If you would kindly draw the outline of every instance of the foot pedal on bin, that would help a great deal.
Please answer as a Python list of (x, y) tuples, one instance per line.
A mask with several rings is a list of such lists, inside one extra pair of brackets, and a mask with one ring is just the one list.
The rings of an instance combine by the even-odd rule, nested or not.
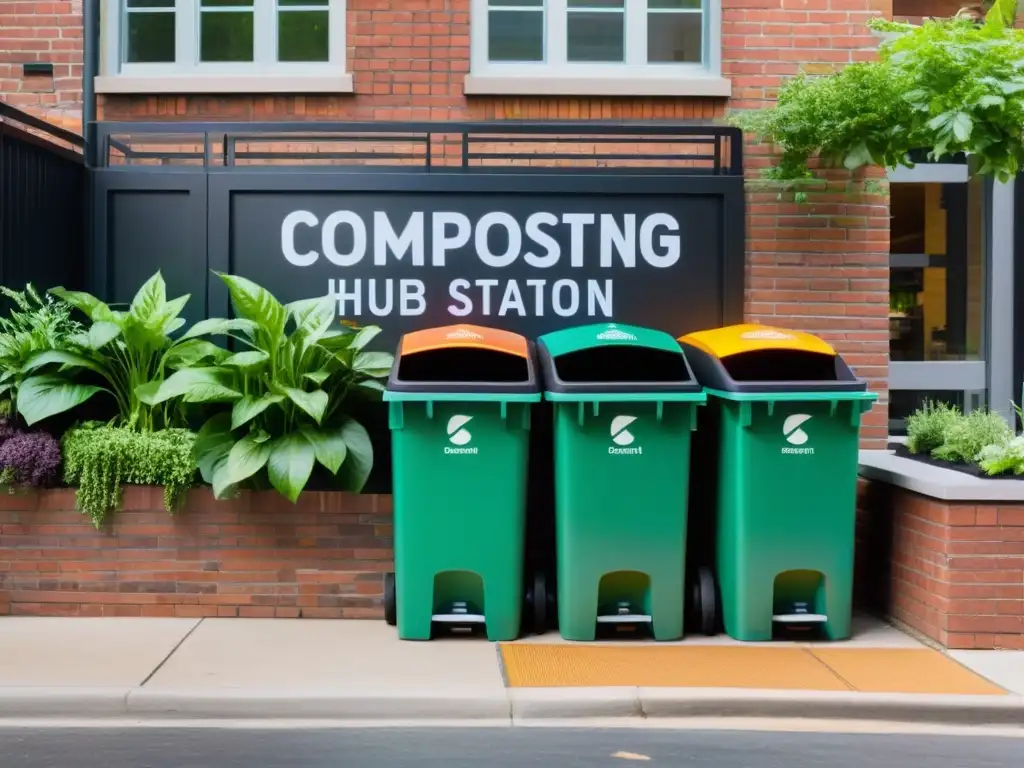
[(808, 602), (798, 602), (793, 605), (793, 612), (785, 614), (775, 614), (772, 618), (773, 622), (778, 623), (785, 624), (794, 629), (800, 628), (801, 625), (814, 625), (823, 623), (827, 621), (827, 615), (808, 612)]
[(616, 612), (612, 614), (599, 615), (597, 618), (598, 623), (614, 624), (619, 623), (651, 623), (651, 616), (646, 614), (633, 613), (629, 601), (619, 601)]
[(475, 613), (470, 613), (466, 602), (453, 602), (450, 613), (441, 613), (432, 615), (432, 622), (452, 624), (481, 624), (485, 623), (485, 619), (484, 615)]

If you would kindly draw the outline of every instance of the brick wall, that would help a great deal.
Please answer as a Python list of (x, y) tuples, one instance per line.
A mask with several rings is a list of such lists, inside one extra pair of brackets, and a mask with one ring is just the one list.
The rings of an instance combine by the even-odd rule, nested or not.
[[(778, 191), (752, 188), (748, 195), (748, 223), (747, 315), (751, 320), (803, 329), (828, 339), (879, 395), (879, 404), (863, 418), (863, 447), (883, 448), (888, 430), (887, 419), (889, 208), (886, 196), (850, 194), (844, 174), (835, 174), (824, 189), (810, 189), (808, 204), (791, 203), (791, 194), (780, 200)], [(801, 71), (824, 74), (846, 64), (875, 58), (878, 42), (865, 25), (875, 15), (891, 16), (892, 0), (801, 0), (761, 3), (750, 0), (725, 0), (723, 19), (724, 61), (735, 82), (730, 109), (760, 108), (771, 103), (783, 81)], [(770, 147), (747, 146), (747, 176), (754, 181), (770, 160)]]
[(880, 482), (861, 481), (858, 503), (857, 579), (859, 604), (883, 612), (948, 648), (989, 649), (1024, 649), (1024, 504), (996, 505), (940, 501)]
[(244, 493), (237, 500), (216, 502), (206, 489), (191, 492), (183, 509), (172, 517), (163, 510), (161, 488), (126, 487), (123, 511), (116, 513), (110, 526), (99, 532), (74, 506), (74, 491), (58, 490), (22, 495), (0, 495), (0, 615), (304, 617), (309, 618), (382, 618), (381, 573), (392, 568), (391, 497), (305, 492), (296, 506), (274, 493)]
[[(56, 2), (4, 0), (0, 4), (0, 99), (14, 106), (48, 118), (69, 127), (80, 125), (82, 94), (82, 0)], [(23, 64), (31, 62), (51, 63), (53, 67), (53, 76), (24, 75)]]

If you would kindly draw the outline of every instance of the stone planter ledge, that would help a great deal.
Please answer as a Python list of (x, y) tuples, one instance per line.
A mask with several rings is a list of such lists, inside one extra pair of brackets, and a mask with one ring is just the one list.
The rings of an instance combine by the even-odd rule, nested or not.
[(882, 482), (936, 499), (960, 502), (993, 502), (1024, 503), (1024, 480), (979, 478), (968, 474), (895, 455), (891, 450), (861, 450), (859, 456), (859, 474), (863, 479)]

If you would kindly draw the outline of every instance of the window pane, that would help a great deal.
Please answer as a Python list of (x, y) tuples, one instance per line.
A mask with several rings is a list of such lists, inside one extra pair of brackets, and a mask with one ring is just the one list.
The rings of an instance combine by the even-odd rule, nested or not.
[(283, 10), (278, 12), (278, 60), (284, 62), (327, 62), (329, 58), (328, 31), (329, 23), (329, 11)]
[(983, 241), (979, 233), (983, 223), (983, 181), (964, 184), (920, 183), (895, 183), (891, 185), (890, 308), (890, 356), (893, 361), (977, 360), (982, 358), (982, 328), (985, 310)]
[[(175, 14), (173, 10), (150, 12), (127, 12), (125, 39), (125, 62), (130, 63), (162, 63), (175, 61)], [(134, 0), (138, 2), (145, 0)]]
[(252, 8), (253, 0), (202, 0), (200, 39), (200, 60), (206, 62), (250, 62), (254, 60), (254, 17)]
[(569, 0), (567, 22), (567, 57), (570, 62), (622, 62), (625, 58), (625, 17), (623, 9), (624, 0)]
[(175, 0), (127, 0), (126, 5), (128, 9), (139, 8), (168, 8), (173, 9), (175, 6)]
[[(488, 17), (488, 57), (490, 61), (525, 62), (539, 62), (544, 60), (544, 13), (541, 3), (535, 3), (536, 9), (525, 7), (532, 5), (524, 0), (505, 0), (504, 7), (497, 7), (493, 0)], [(513, 3), (523, 9), (511, 9)]]
[(648, 13), (647, 21), (648, 61), (652, 63), (698, 63), (702, 62), (703, 14), (699, 12), (682, 12)]
[(702, 0), (648, 0), (648, 9), (652, 11), (662, 10), (701, 9), (702, 5)]

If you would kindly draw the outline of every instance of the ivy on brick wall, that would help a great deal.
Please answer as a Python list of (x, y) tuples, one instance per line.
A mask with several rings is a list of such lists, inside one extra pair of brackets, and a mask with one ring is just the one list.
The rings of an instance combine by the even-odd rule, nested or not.
[(773, 107), (737, 114), (734, 122), (763, 142), (774, 145), (779, 152), (775, 165), (766, 172), (769, 179), (792, 183), (816, 178), (808, 163), (817, 156), (825, 167), (843, 167), (854, 173), (872, 165), (885, 167), (912, 166), (911, 151), (927, 150), (932, 161), (966, 152), (975, 172), (1005, 181), (1015, 176), (1024, 160), (1024, 30), (1013, 29), (1017, 0), (997, 0), (980, 23), (966, 17), (926, 20), (921, 26), (875, 19), (868, 26), (885, 36), (877, 61), (852, 64), (833, 74), (817, 77), (801, 75), (784, 84)]

